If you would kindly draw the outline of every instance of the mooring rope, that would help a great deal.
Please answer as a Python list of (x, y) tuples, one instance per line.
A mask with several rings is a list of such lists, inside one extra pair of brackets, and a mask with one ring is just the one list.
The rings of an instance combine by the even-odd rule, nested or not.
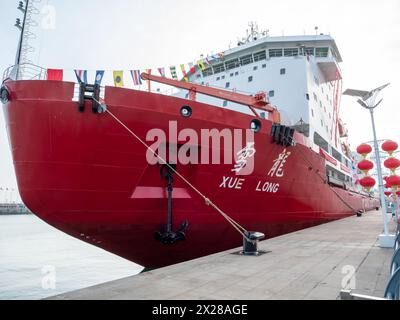
[[(247, 235), (248, 231), (233, 219), (224, 212), (214, 203), (201, 192), (192, 184), (181, 174), (175, 169), (164, 159), (136, 134), (127, 126), (115, 115), (107, 108), (105, 111), (117, 122), (133, 136), (144, 146), (151, 152), (164, 164), (173, 172), (178, 176), (191, 188), (199, 195), (204, 199), (205, 203), (213, 208), (224, 218), (244, 237), (250, 242), (254, 243), (254, 240), (250, 239)], [(100, 102), (95, 99), (96, 102), (100, 104)]]
[[(224, 218), (231, 224), (233, 228), (239, 232), (249, 242), (253, 243), (256, 242), (248, 237), (248, 231), (233, 219), (230, 217), (213, 202), (200, 191), (181, 174), (163, 158), (144, 141), (135, 133), (127, 126), (114, 114), (107, 108), (104, 110), (118, 123), (133, 136), (146, 148), (154, 155), (165, 165), (173, 172), (179, 177), (202, 198), (207, 206), (211, 206), (213, 208)], [(357, 211), (345, 200), (328, 184), (329, 189), (349, 208), (354, 212)], [(300, 150), (301, 158), (310, 165), (311, 169), (313, 166), (312, 162), (305, 156), (302, 150)], [(316, 175), (326, 184), (326, 181), (324, 177), (320, 175), (318, 171), (313, 170)], [(93, 98), (97, 103), (102, 104), (94, 98)]]

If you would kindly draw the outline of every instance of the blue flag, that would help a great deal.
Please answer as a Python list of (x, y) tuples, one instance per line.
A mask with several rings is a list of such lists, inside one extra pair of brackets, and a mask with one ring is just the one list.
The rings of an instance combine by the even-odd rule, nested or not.
[(82, 83), (82, 82), (86, 84), (87, 84), (87, 70), (74, 70), (75, 72), (76, 78), (77, 76), (78, 83)]
[(95, 83), (96, 85), (100, 85), (102, 81), (104, 74), (105, 71), (103, 70), (97, 70), (96, 72)]

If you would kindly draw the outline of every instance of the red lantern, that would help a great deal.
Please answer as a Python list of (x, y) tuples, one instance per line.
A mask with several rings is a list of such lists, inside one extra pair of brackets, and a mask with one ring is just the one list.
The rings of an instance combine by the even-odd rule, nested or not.
[(392, 171), (392, 174), (395, 174), (396, 169), (400, 167), (400, 160), (395, 158), (389, 158), (384, 162), (384, 166)]
[(388, 181), (389, 177), (383, 177), (383, 179), (386, 183), (385, 182), (384, 186), (386, 189), (390, 189), (391, 187), (391, 185)]
[(389, 184), (391, 188), (398, 189), (396, 188), (400, 187), (400, 177), (396, 175), (394, 175), (389, 177), (388, 176), (387, 183), (388, 184)]
[(372, 187), (374, 187), (376, 183), (375, 179), (369, 176), (366, 176), (360, 180), (360, 185), (369, 191)]
[(390, 191), (385, 191), (384, 194), (388, 197), (390, 197), (392, 194), (392, 192)]
[(389, 153), (390, 157), (398, 148), (398, 144), (396, 142), (389, 140), (382, 144), (382, 150), (383, 150), (388, 153)]
[(361, 144), (356, 150), (358, 154), (362, 155), (365, 159), (367, 155), (372, 152), (372, 147), (370, 145), (366, 144)]
[(365, 175), (367, 175), (369, 171), (373, 169), (374, 165), (371, 161), (364, 159), (358, 163), (358, 168), (362, 171), (363, 171)]

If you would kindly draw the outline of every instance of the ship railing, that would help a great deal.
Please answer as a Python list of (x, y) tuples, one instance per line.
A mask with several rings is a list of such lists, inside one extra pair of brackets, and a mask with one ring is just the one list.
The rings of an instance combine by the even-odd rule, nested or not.
[[(159, 94), (170, 96), (171, 96), (175, 93), (176, 93), (174, 89), (170, 88), (163, 90), (152, 90), (149, 92)], [(75, 82), (74, 90), (73, 95), (73, 101), (79, 101), (80, 90), (80, 86), (79, 83)], [(100, 95), (99, 95), (101, 99), (104, 99), (106, 86), (100, 86)], [(148, 90), (144, 90), (139, 89), (140, 91), (144, 91), (148, 92)]]
[(22, 63), (22, 64), (10, 66), (4, 71), (2, 80), (4, 81), (8, 79), (13, 80), (45, 80), (46, 78), (46, 69), (34, 64), (28, 63)]
[(348, 290), (342, 290), (339, 297), (343, 300), (400, 300), (400, 224), (397, 224), (396, 237), (394, 247), (394, 253), (391, 260), (390, 269), (390, 278), (387, 284), (383, 298), (379, 297), (356, 294)]

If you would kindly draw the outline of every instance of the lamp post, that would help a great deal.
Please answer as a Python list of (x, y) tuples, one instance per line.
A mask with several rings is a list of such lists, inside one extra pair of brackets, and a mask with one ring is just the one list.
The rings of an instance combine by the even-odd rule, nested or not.
[(364, 108), (369, 110), (371, 118), (373, 133), (373, 141), (374, 145), (379, 187), (380, 198), (382, 210), (384, 227), (384, 233), (379, 236), (380, 246), (386, 248), (394, 246), (395, 235), (389, 234), (387, 212), (386, 205), (386, 201), (384, 191), (384, 185), (382, 173), (381, 160), (379, 148), (376, 131), (374, 116), (374, 109), (379, 105), (380, 105), (383, 100), (382, 98), (377, 104), (376, 99), (380, 92), (390, 84), (385, 85), (370, 91), (366, 91), (351, 89), (346, 90), (343, 94), (360, 98), (356, 101)]

